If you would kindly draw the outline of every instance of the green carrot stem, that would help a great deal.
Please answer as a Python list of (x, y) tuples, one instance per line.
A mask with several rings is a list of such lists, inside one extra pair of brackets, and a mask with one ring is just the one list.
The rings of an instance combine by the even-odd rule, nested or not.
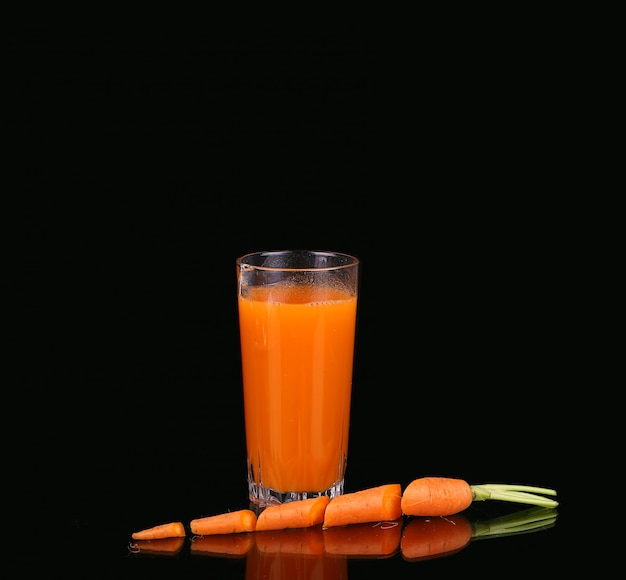
[(518, 491), (536, 493), (547, 495), (556, 496), (557, 494), (556, 490), (548, 488), (524, 485), (510, 484), (500, 484), (490, 483), (476, 487), (480, 487), (487, 486), (493, 490), (497, 490)]
[(527, 504), (553, 508), (558, 506), (558, 502), (537, 494), (556, 496), (556, 491), (552, 489), (532, 486), (500, 484), (482, 484), (470, 486), (474, 497), (474, 501), (480, 501), (489, 499)]

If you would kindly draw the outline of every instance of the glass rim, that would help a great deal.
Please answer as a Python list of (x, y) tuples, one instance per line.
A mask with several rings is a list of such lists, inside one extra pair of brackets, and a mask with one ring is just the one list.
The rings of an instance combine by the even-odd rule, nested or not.
[[(252, 269), (267, 271), (316, 271), (316, 272), (342, 269), (354, 267), (360, 265), (360, 260), (356, 256), (344, 252), (321, 250), (291, 249), (293, 250), (279, 250), (257, 251), (248, 253), (241, 256), (236, 259), (236, 264), (241, 267)], [(275, 266), (259, 265), (247, 262), (250, 258), (264, 256), (269, 257), (289, 254), (300, 255), (323, 256), (337, 257), (345, 260), (346, 262), (334, 265), (294, 267), (286, 266)]]

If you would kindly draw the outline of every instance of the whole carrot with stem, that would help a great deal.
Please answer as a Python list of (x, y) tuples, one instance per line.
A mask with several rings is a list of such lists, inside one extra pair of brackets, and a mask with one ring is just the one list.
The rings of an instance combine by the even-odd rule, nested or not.
[(534, 486), (510, 484), (491, 484), (471, 485), (462, 479), (446, 477), (422, 477), (414, 480), (407, 486), (402, 494), (401, 503), (402, 513), (406, 515), (419, 516), (447, 516), (456, 514), (468, 508), (474, 501), (491, 500), (507, 501), (552, 508), (558, 506), (558, 501), (543, 496), (556, 496), (556, 491), (552, 489)]

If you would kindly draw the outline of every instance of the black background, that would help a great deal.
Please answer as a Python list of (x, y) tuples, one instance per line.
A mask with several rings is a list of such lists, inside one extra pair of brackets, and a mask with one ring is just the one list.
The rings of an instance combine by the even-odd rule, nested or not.
[[(561, 202), (561, 176), (574, 170), (562, 146), (571, 136), (558, 76), (552, 74), (550, 46), (539, 62), (529, 51), (513, 47), (496, 54), (476, 38), (469, 53), (442, 43), (425, 51), (392, 50), (374, 37), (324, 33), (218, 41), (188, 34), (55, 34), (30, 31), (9, 37), (15, 119), (11, 157), (19, 168), (19, 235), (14, 243), (25, 271), (15, 281), (20, 301), (15, 343), (21, 353), (16, 404), (22, 445), (11, 446), (10, 459), (19, 462), (17, 508), (33, 515), (18, 518), (35, 538), (30, 522), (38, 518), (55, 527), (54, 538), (69, 547), (54, 553), (95, 563), (126, 561), (130, 532), (172, 519), (189, 519), (247, 506), (242, 399), (235, 289), (235, 257), (256, 250), (299, 248), (338, 250), (361, 258), (361, 292), (346, 491), (433, 474), (460, 477), (472, 483), (509, 482), (555, 487), (568, 498), (561, 454), (572, 435), (558, 422), (568, 375), (581, 364), (570, 348), (576, 333), (568, 290), (576, 244), (568, 235), (570, 206)], [(31, 562), (33, 539), (14, 548), (22, 563)], [(530, 548), (545, 557), (554, 547), (533, 538)], [(495, 558), (497, 549), (483, 555), (487, 542), (476, 548), (473, 558)]]

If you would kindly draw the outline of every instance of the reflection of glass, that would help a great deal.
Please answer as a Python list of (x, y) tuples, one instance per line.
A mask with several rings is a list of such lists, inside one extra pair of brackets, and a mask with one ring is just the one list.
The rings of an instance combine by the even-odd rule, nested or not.
[(460, 514), (443, 517), (413, 517), (403, 531), (400, 544), (402, 556), (406, 561), (418, 561), (450, 556), (462, 550), (473, 540), (516, 535), (544, 530), (554, 526), (558, 514), (554, 508), (533, 507), (528, 509), (502, 516), (472, 523), (464, 516)]
[(275, 532), (260, 532), (255, 534), (256, 542), (247, 555), (245, 580), (345, 580), (347, 576), (347, 559), (342, 556), (332, 556), (325, 551), (324, 534), (320, 527), (313, 528), (280, 530)]

